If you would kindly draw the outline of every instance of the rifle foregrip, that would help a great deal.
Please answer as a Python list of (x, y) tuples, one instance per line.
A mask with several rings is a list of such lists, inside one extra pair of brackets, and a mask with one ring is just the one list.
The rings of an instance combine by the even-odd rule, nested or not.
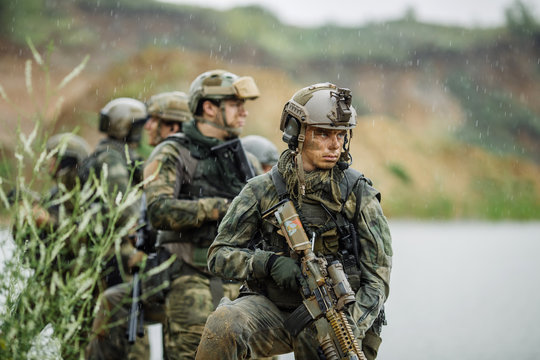
[(365, 356), (362, 351), (357, 341), (345, 315), (343, 311), (329, 311), (326, 316), (335, 334), (341, 348), (343, 354), (350, 355), (356, 355), (359, 360), (366, 360)]

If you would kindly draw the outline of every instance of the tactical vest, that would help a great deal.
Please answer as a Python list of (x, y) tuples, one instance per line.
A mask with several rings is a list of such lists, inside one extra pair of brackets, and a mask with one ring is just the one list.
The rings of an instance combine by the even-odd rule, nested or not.
[[(325, 256), (329, 264), (336, 259), (341, 262), (347, 275), (352, 288), (356, 292), (360, 286), (359, 243), (357, 237), (357, 230), (354, 225), (354, 219), (358, 219), (362, 198), (363, 186), (367, 184), (371, 185), (371, 181), (363, 176), (359, 171), (348, 169), (344, 171), (345, 176), (340, 183), (341, 199), (343, 204), (355, 188), (359, 189), (356, 193), (357, 206), (353, 218), (347, 219), (343, 211), (335, 212), (328, 209), (318, 202), (310, 202), (304, 198), (301, 207), (295, 204), (303, 225), (309, 238), (315, 240), (314, 251), (317, 256)], [(280, 227), (272, 215), (263, 219), (260, 237), (262, 239), (257, 246), (263, 250), (286, 256), (297, 257), (296, 253), (291, 251), (284, 237), (280, 233)], [(274, 302), (278, 307), (288, 310), (294, 309), (300, 305), (302, 301), (300, 294), (293, 294), (278, 287), (270, 280), (263, 284), (255, 282), (248, 284), (251, 290), (261, 292)], [(289, 197), (284, 180), (275, 165), (270, 173), (280, 201)]]
[[(179, 133), (169, 137), (161, 144), (173, 142), (178, 145), (174, 146), (179, 150), (179, 158), (177, 162), (177, 172), (174, 194), (177, 199), (190, 200), (211, 197), (220, 197), (232, 199), (240, 192), (244, 185), (230, 169), (225, 168), (220, 160), (210, 150), (195, 143), (184, 134)], [(218, 221), (206, 222), (201, 228), (185, 229), (180, 232), (160, 231), (159, 240), (160, 244), (171, 242), (188, 242), (194, 244), (198, 249), (195, 256), (200, 253), (201, 259), (194, 259), (194, 262), (206, 265), (206, 251), (217, 235)]]

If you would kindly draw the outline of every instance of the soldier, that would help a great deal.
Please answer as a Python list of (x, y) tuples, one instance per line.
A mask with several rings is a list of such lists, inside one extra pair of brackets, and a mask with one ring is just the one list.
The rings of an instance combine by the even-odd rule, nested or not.
[[(57, 148), (59, 149), (59, 153), (52, 157), (49, 166), (49, 172), (56, 184), (51, 190), (49, 194), (49, 198), (53, 198), (57, 196), (58, 192), (58, 185), (63, 184), (66, 188), (66, 190), (71, 191), (79, 184), (78, 172), (84, 161), (90, 154), (90, 148), (87, 142), (83, 138), (71, 133), (61, 133), (55, 135), (48, 139), (46, 146), (47, 151), (50, 152)], [(58, 204), (46, 210), (42, 208), (34, 208), (36, 222), (39, 227), (43, 226), (45, 223), (54, 224), (58, 223)], [(68, 212), (72, 203), (68, 202), (66, 204)]]
[(183, 92), (177, 91), (166, 92), (155, 95), (151, 97), (147, 105), (148, 119), (145, 124), (144, 128), (147, 133), (149, 146), (155, 146), (162, 142), (170, 135), (181, 133), (183, 123), (191, 120), (191, 114), (189, 110), (188, 99), (187, 95)]
[(275, 145), (271, 141), (264, 137), (256, 135), (249, 135), (241, 139), (243, 145), (246, 151), (250, 152), (252, 154), (258, 159), (261, 164), (263, 172), (265, 173), (271, 170), (271, 169), (278, 161), (279, 157), (279, 153)]
[[(130, 306), (131, 284), (125, 283), (111, 287), (104, 292), (103, 308), (115, 309), (109, 313), (103, 311), (99, 313), (94, 322), (94, 328), (98, 331), (106, 328), (111, 324), (116, 324), (111, 328), (106, 330), (107, 334), (103, 334), (92, 341), (88, 351), (88, 359), (117, 359), (128, 358), (128, 352), (130, 359), (143, 358), (141, 353), (137, 354), (141, 349), (141, 345), (145, 344), (143, 339), (139, 339), (135, 342), (136, 348), (130, 347), (126, 339), (127, 325), (126, 321)], [(188, 103), (188, 98), (186, 94), (178, 91), (161, 93), (153, 96), (148, 101), (146, 111), (148, 115), (144, 127), (147, 133), (149, 145), (155, 146), (163, 142), (170, 137), (181, 134), (182, 123), (191, 119)], [(164, 313), (163, 304), (153, 296), (143, 302), (145, 323), (164, 322)], [(130, 258), (130, 265), (141, 262), (145, 255), (140, 251)], [(153, 289), (144, 286), (143, 293), (146, 289), (150, 294)], [(149, 248), (154, 244), (144, 244)]]
[[(79, 190), (78, 169), (90, 152), (90, 147), (84, 139), (71, 133), (60, 133), (49, 138), (46, 144), (47, 153), (53, 153), (49, 163), (48, 171), (55, 183), (44, 197), (35, 196), (36, 203), (32, 206), (32, 215), (39, 230), (38, 235), (41, 242), (47, 247), (58, 246), (57, 242), (61, 233), (58, 229), (63, 226), (65, 230), (69, 218), (74, 222), (81, 213), (76, 196), (65, 196)], [(40, 306), (45, 308), (34, 321), (33, 326), (40, 329), (51, 323), (56, 333), (61, 333), (60, 328), (66, 325), (59, 321), (58, 315), (71, 311), (70, 325), (77, 326), (82, 330), (70, 338), (70, 342), (82, 344), (87, 342), (91, 310), (86, 300), (82, 300), (80, 296), (72, 296), (69, 307), (58, 308), (54, 302), (45, 301), (60, 295), (52, 291), (46, 296), (39, 294), (40, 304), (33, 303), (35, 294), (21, 295), (16, 305), (11, 311), (11, 320), (18, 322), (29, 317), (29, 310)], [(80, 253), (81, 248), (85, 245), (86, 239), (73, 241), (74, 236), (68, 236), (49, 261), (46, 267), (37, 266), (35, 276), (41, 278), (46, 290), (53, 279), (59, 275), (62, 280), (67, 282), (81, 275), (75, 260)], [(32, 259), (23, 261), (32, 267), (38, 258), (52, 255), (40, 251), (34, 252), (33, 247), (26, 244), (25, 255)], [(60, 351), (63, 358), (71, 358), (78, 354), (77, 349), (60, 342)], [(11, 337), (18, 334), (7, 331), (8, 346), (11, 342), (19, 342), (21, 339)], [(20, 228), (18, 222), (13, 228), (14, 233), (20, 230), (24, 231), (25, 223)], [(10, 326), (10, 320), (0, 326), (0, 333)], [(31, 303), (18, 302), (24, 297)], [(72, 215), (75, 211), (79, 215)]]
[[(111, 99), (99, 112), (99, 131), (107, 135), (100, 141), (95, 150), (84, 163), (80, 172), (80, 176), (83, 181), (87, 181), (93, 174), (100, 179), (105, 167), (107, 167), (107, 177), (103, 185), (107, 187), (109, 195), (114, 198), (119, 194), (124, 194), (142, 180), (142, 158), (136, 153), (136, 149), (139, 145), (144, 124), (147, 118), (146, 106), (142, 102), (132, 98), (124, 98)], [(104, 266), (103, 275), (106, 287), (110, 288), (129, 279), (129, 260), (135, 251), (134, 244), (134, 228), (133, 233), (122, 239), (120, 254), (121, 264), (117, 260), (112, 248), (109, 259)], [(87, 354), (94, 344), (106, 334), (102, 320), (109, 315), (109, 309), (101, 305), (99, 314), (93, 321), (93, 336), (87, 350)], [(123, 211), (115, 226), (124, 226), (130, 219), (139, 217), (140, 207), (139, 203), (135, 202)], [(147, 346), (144, 351), (148, 351)]]
[(380, 341), (381, 310), (388, 296), (392, 253), (390, 232), (380, 205), (380, 195), (359, 172), (350, 169), (349, 143), (356, 115), (351, 103), (350, 91), (325, 82), (300, 89), (285, 106), (282, 115), (280, 128), (289, 149), (282, 153), (277, 165), (268, 173), (251, 180), (233, 201), (220, 225), (217, 236), (208, 253), (209, 270), (223, 278), (246, 282), (248, 287), (236, 301), (224, 301), (208, 319), (197, 353), (197, 359), (243, 359), (281, 354), (294, 351), (295, 359), (319, 359), (318, 344), (313, 323), (309, 324), (295, 336), (291, 335), (291, 321), (287, 322), (294, 310), (303, 304), (300, 290), (304, 280), (297, 262), (297, 256), (289, 247), (273, 216), (261, 216), (285, 198), (293, 201), (312, 244), (313, 252), (330, 261), (337, 260), (343, 264), (354, 294), (354, 304), (346, 308), (346, 316), (355, 335), (368, 359), (375, 359)]
[[(90, 154), (90, 148), (87, 142), (81, 137), (71, 133), (59, 133), (49, 138), (46, 145), (47, 152), (50, 152), (57, 147), (60, 151), (52, 158), (49, 167), (49, 171), (55, 182), (64, 184), (68, 190), (73, 189), (78, 181), (78, 169), (82, 166), (83, 162)], [(65, 142), (65, 147), (61, 145)]]
[[(55, 203), (45, 209), (39, 204), (34, 205), (33, 210), (34, 218), (38, 227), (43, 228), (47, 225), (51, 227), (46, 231), (54, 231), (54, 228), (59, 224), (60, 208), (60, 203), (52, 201), (63, 195), (59, 188), (61, 186), (65, 187), (65, 191), (71, 191), (77, 188), (80, 184), (78, 176), (78, 171), (81, 166), (90, 153), (90, 148), (87, 142), (83, 138), (71, 133), (60, 133), (49, 138), (46, 144), (46, 148), (48, 152), (58, 149), (58, 153), (52, 157), (49, 163), (49, 173), (55, 183), (46, 197), (39, 202), (42, 204)], [(66, 264), (77, 255), (79, 248), (73, 248), (68, 240), (63, 253), (63, 259)], [(70, 199), (61, 203), (66, 211), (65, 216), (69, 217), (76, 205)]]
[(183, 133), (170, 136), (158, 145), (147, 161), (144, 171), (145, 178), (158, 175), (144, 187), (148, 205), (148, 215), (152, 225), (158, 232), (159, 251), (167, 251), (177, 256), (171, 268), (171, 285), (166, 300), (167, 321), (165, 341), (166, 352), (169, 359), (193, 359), (207, 316), (212, 312), (222, 296), (236, 297), (238, 284), (222, 284), (221, 279), (212, 276), (208, 271), (206, 260), (207, 249), (217, 233), (217, 226), (227, 209), (232, 198), (237, 195), (245, 183), (246, 175), (237, 172), (241, 165), (234, 155), (239, 153), (216, 151), (223, 145), (232, 144), (224, 141), (237, 138), (245, 123), (248, 113), (244, 106), (246, 100), (258, 98), (259, 92), (252, 77), (241, 77), (223, 70), (212, 70), (199, 75), (191, 84), (189, 94), (189, 106), (194, 119), (183, 124)]
[[(107, 103), (101, 110), (99, 114), (99, 131), (105, 133), (107, 137), (100, 141), (95, 150), (84, 163), (80, 173), (81, 180), (86, 181), (93, 173), (99, 178), (105, 166), (107, 167), (107, 178), (105, 182), (108, 192), (113, 200), (119, 193), (125, 194), (131, 187), (142, 180), (142, 159), (135, 151), (140, 142), (142, 130), (147, 117), (146, 108), (143, 102), (130, 98), (117, 98)], [(112, 256), (104, 271), (105, 280), (108, 287), (124, 282), (123, 273), (120, 269), (115, 256)], [(133, 203), (120, 216), (117, 226), (123, 226), (131, 218), (137, 218), (139, 214), (139, 203)], [(133, 250), (132, 240), (125, 238), (122, 244), (122, 269), (127, 271), (127, 261)]]

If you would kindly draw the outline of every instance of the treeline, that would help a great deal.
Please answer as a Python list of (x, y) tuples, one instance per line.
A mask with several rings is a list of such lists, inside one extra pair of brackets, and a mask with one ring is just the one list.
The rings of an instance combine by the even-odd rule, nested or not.
[(426, 51), (460, 52), (479, 45), (497, 41), (506, 36), (525, 38), (534, 38), (540, 35), (540, 24), (529, 7), (522, 0), (517, 0), (505, 10), (506, 26), (499, 28), (467, 28), (424, 23), (417, 21), (414, 9), (408, 9), (400, 19), (362, 24), (355, 27), (346, 27), (329, 24), (314, 28), (305, 28), (284, 24), (272, 13), (258, 6), (239, 7), (225, 11), (189, 6), (160, 3), (153, 0), (73, 0), (69, 1), (53, 0), (16, 1), (0, 2), (0, 28), (5, 38), (14, 43), (24, 46), (26, 38), (30, 36), (37, 45), (44, 44), (52, 40), (70, 46), (87, 45), (99, 45), (99, 37), (82, 36), (92, 29), (91, 15), (107, 15), (114, 19), (136, 15), (143, 20), (175, 19), (176, 25), (163, 34), (163, 29), (145, 27), (152, 35), (145, 38), (146, 43), (161, 46), (187, 46), (195, 50), (211, 48), (224, 54), (231, 51), (259, 52), (266, 61), (284, 65), (300, 61), (313, 61), (322, 57), (329, 61), (336, 59), (348, 61), (385, 61), (391, 63), (402, 63), (415, 58), (417, 54)]

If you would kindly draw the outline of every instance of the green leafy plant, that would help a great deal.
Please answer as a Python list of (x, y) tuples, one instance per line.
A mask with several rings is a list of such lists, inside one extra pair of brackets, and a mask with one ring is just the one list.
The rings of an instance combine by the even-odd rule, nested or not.
[[(14, 153), (14, 163), (5, 167), (6, 171), (0, 174), (0, 202), (9, 221), (9, 229), (1, 231), (0, 247), (4, 252), (0, 262), (0, 359), (57, 358), (61, 355), (65, 359), (84, 358), (85, 347), (90, 337), (90, 323), (99, 301), (102, 279), (101, 269), (112, 250), (119, 251), (121, 239), (135, 226), (136, 218), (121, 223), (119, 220), (124, 209), (138, 201), (142, 184), (129, 189), (124, 193), (109, 193), (106, 184), (107, 168), (100, 174), (93, 174), (84, 184), (78, 183), (70, 190), (60, 183), (56, 184), (54, 193), (45, 190), (53, 185), (47, 178), (49, 160), (62, 150), (63, 143), (49, 151), (46, 147), (47, 134), (41, 135), (46, 112), (42, 108), (32, 112), (25, 109), (17, 109), (22, 121), (32, 122), (35, 126), (28, 135), (18, 130), (18, 141)], [(59, 111), (62, 101), (61, 90), (83, 70), (89, 58), (85, 58), (73, 71), (57, 84), (47, 84), (43, 97), (45, 105), (55, 104)], [(32, 66), (37, 65), (47, 76), (48, 64), (29, 40), (28, 42), (34, 58), (26, 63), (26, 80), (28, 96), (34, 96), (32, 82)], [(16, 107), (5, 92), (0, 85), (2, 99)], [(46, 217), (52, 208), (57, 209), (54, 221)], [(40, 221), (44, 215), (48, 221)]]

